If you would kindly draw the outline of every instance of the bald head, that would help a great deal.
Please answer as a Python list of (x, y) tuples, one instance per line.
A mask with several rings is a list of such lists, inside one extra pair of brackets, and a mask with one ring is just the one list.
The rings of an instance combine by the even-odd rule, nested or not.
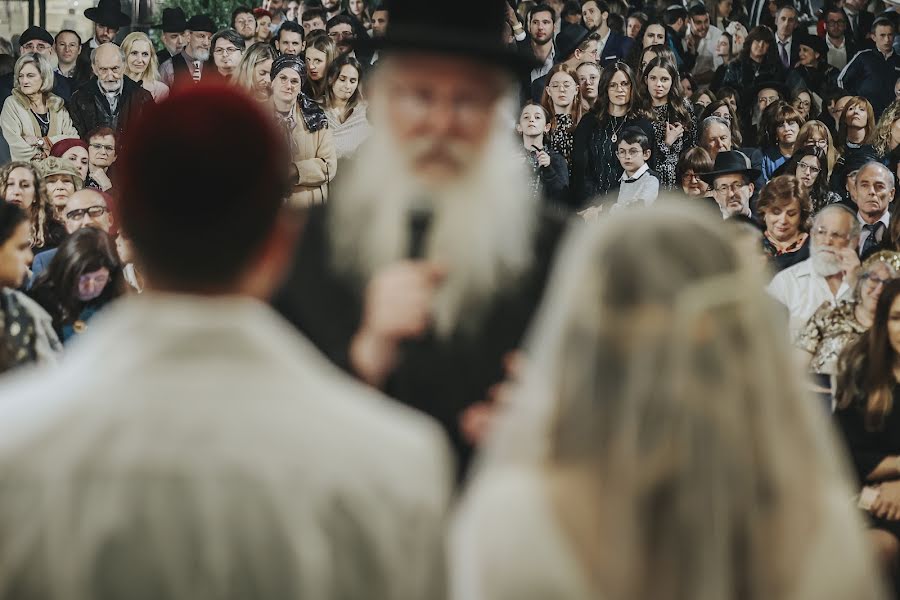
[(95, 227), (108, 233), (111, 229), (112, 221), (105, 198), (99, 192), (91, 188), (85, 188), (70, 196), (65, 206), (64, 213), (64, 221), (67, 232), (71, 233), (83, 227)]
[(106, 43), (101, 45), (92, 52), (92, 63), (93, 71), (103, 89), (108, 92), (112, 93), (117, 92), (121, 89), (124, 72), (125, 59), (124, 54), (120, 47), (112, 43)]

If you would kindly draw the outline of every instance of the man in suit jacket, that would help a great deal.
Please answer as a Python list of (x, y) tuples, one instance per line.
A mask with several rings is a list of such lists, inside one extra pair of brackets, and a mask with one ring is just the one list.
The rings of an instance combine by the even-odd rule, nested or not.
[(849, 30), (849, 25), (846, 14), (842, 8), (832, 7), (826, 11), (824, 15), (826, 31), (825, 40), (828, 49), (827, 62), (838, 69), (843, 69), (854, 57), (858, 49), (856, 42)]
[(871, 30), (872, 25), (875, 19), (875, 15), (867, 10), (867, 0), (846, 0), (844, 4), (844, 12), (849, 25), (849, 35), (854, 41), (858, 47), (863, 47)]
[(884, 247), (889, 241), (889, 232), (891, 215), (889, 209), (895, 195), (894, 178), (889, 169), (878, 162), (868, 162), (857, 172), (855, 180), (855, 197), (858, 208), (857, 217), (862, 227), (860, 235), (858, 250), (861, 261)]
[(787, 5), (780, 8), (776, 14), (776, 29), (775, 38), (776, 46), (775, 51), (786, 71), (796, 66), (799, 60), (799, 45), (797, 37), (795, 34), (798, 24), (798, 11), (791, 5)]
[(89, 8), (84, 11), (84, 16), (94, 23), (94, 34), (90, 40), (83, 44), (78, 58), (73, 76), (75, 80), (75, 85), (82, 85), (90, 79), (93, 73), (91, 55), (94, 50), (107, 43), (113, 43), (120, 28), (131, 24), (131, 18), (121, 10), (119, 0), (100, 0), (96, 7)]
[(603, 0), (587, 0), (582, 6), (582, 15), (585, 27), (592, 33), (596, 33), (599, 37), (598, 41), (597, 52), (600, 64), (605, 65), (609, 63), (624, 59), (635, 41), (619, 33), (611, 31), (607, 22), (609, 15), (609, 5)]

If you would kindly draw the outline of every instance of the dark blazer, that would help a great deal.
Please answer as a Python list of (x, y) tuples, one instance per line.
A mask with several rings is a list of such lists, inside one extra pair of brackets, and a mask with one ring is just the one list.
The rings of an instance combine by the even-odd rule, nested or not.
[(123, 88), (121, 97), (115, 114), (110, 114), (110, 107), (105, 97), (100, 91), (95, 77), (91, 79), (77, 90), (67, 104), (67, 108), (73, 123), (82, 139), (93, 129), (100, 126), (110, 126), (117, 132), (119, 146), (125, 145), (126, 141), (128, 123), (139, 115), (142, 110), (153, 103), (152, 95), (127, 76), (122, 76)]
[(611, 31), (603, 50), (599, 59), (602, 66), (620, 60), (625, 60), (634, 43), (633, 39), (616, 32)]
[(37, 277), (46, 270), (57, 253), (58, 249), (54, 248), (52, 249), (46, 250), (34, 255), (34, 259), (31, 267), (32, 275), (27, 284), (27, 289), (30, 289)]
[[(847, 19), (848, 27), (846, 36), (853, 39), (858, 50), (867, 39), (867, 35), (870, 33), (875, 17), (871, 12), (865, 11), (861, 11), (858, 15), (858, 22), (855, 30), (852, 26), (852, 21), (849, 14), (845, 9), (845, 15)], [(848, 61), (852, 58), (848, 53)]]
[[(789, 58), (789, 68), (792, 68), (799, 63), (799, 31), (797, 31), (791, 36)], [(775, 38), (775, 52), (778, 58), (779, 62), (781, 62), (780, 46), (778, 37), (776, 33)]]

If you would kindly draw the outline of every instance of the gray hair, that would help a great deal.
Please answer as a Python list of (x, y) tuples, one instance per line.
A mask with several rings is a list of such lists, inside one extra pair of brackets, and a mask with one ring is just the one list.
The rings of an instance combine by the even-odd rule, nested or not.
[(883, 164), (879, 162), (873, 160), (866, 163), (859, 169), (856, 172), (857, 175), (867, 168), (874, 167), (881, 169), (888, 177), (890, 182), (890, 186), (893, 187), (895, 186), (895, 177), (892, 171)]
[(710, 127), (716, 124), (723, 125), (728, 131), (730, 135), (731, 131), (731, 126), (726, 120), (719, 116), (713, 115), (703, 120), (700, 126), (699, 133), (699, 140), (704, 140), (706, 133)]
[(849, 234), (852, 239), (858, 239), (861, 232), (861, 225), (855, 213), (849, 208), (843, 204), (839, 203), (832, 203), (825, 206), (818, 211), (813, 218), (812, 227), (816, 228), (822, 216), (827, 212), (836, 211), (840, 211), (850, 218), (850, 229)]
[(40, 54), (34, 53), (27, 53), (18, 58), (14, 66), (14, 88), (19, 89), (19, 76), (23, 67), (27, 65), (33, 65), (40, 75), (41, 79), (40, 93), (47, 93), (52, 92), (54, 85), (54, 74), (52, 65), (48, 58)]
[(216, 33), (212, 38), (210, 44), (211, 52), (214, 52), (216, 43), (219, 39), (225, 39), (235, 45), (242, 53), (246, 48), (246, 44), (244, 40), (234, 29), (226, 28)]
[(126, 61), (126, 56), (122, 48), (116, 44), (110, 43), (102, 44), (96, 48), (91, 50), (90, 56), (91, 64), (94, 65), (96, 64), (96, 53), (103, 47), (108, 45), (116, 47), (118, 51), (122, 64), (125, 65)]

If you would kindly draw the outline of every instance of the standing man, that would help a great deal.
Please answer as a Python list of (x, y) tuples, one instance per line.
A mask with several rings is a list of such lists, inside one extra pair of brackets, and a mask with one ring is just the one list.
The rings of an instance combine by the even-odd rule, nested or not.
[(93, 64), (94, 78), (77, 90), (67, 105), (73, 124), (84, 140), (89, 132), (99, 127), (109, 127), (116, 131), (121, 146), (125, 143), (129, 121), (137, 117), (146, 106), (153, 103), (151, 94), (124, 74), (125, 64), (121, 48), (111, 42), (102, 45), (93, 52)]
[(275, 49), (281, 54), (286, 55), (301, 56), (305, 48), (304, 35), (304, 31), (301, 25), (293, 21), (285, 21), (278, 30), (275, 41)]
[(828, 49), (827, 62), (838, 69), (843, 69), (856, 53), (857, 48), (855, 43), (847, 33), (847, 16), (843, 9), (836, 7), (827, 9), (824, 16), (826, 29), (825, 41)]
[(875, 18), (874, 14), (867, 10), (868, 0), (845, 0), (843, 4), (843, 9), (849, 25), (849, 35), (854, 42), (858, 49), (863, 47), (872, 28)]
[[(135, 125), (141, 142), (122, 157), (122, 197), (115, 207), (117, 221), (127, 233), (145, 281), (144, 293), (120, 299), (67, 356), (67, 366), (2, 383), (0, 479), (17, 483), (0, 491), (0, 554), (16, 553), (3, 587), (5, 597), (50, 598), (60, 589), (75, 590), (79, 598), (126, 598), (138, 587), (158, 599), (207, 598), (420, 600), (445, 598), (444, 530), (452, 480), (445, 437), (429, 420), (342, 376), (266, 304), (289, 266), (300, 226), (283, 205), (284, 137), (257, 103), (233, 86), (209, 85), (177, 90)], [(46, 540), (54, 540), (53, 552), (46, 552)]]
[(696, 82), (701, 85), (709, 84), (712, 80), (716, 70), (722, 63), (722, 59), (715, 54), (716, 47), (722, 32), (716, 27), (711, 24), (708, 11), (703, 3), (696, 3), (689, 10), (690, 25), (687, 40), (688, 46), (693, 47), (696, 53), (696, 60), (692, 73)]
[(210, 57), (211, 38), (217, 31), (215, 24), (208, 15), (194, 15), (188, 22), (188, 42), (181, 53), (168, 60), (160, 66), (160, 76), (162, 81), (171, 88), (178, 85), (183, 85), (191, 83), (199, 83), (202, 79), (208, 68), (214, 71), (215, 67), (211, 66), (207, 67)]
[(874, 21), (872, 28), (872, 38), (876, 48), (868, 48), (860, 51), (853, 57), (840, 74), (837, 81), (839, 87), (851, 95), (862, 96), (868, 99), (874, 109), (876, 118), (895, 100), (893, 84), (900, 76), (900, 58), (893, 52), (893, 41), (896, 30), (893, 21), (884, 17), (880, 17)]
[(539, 300), (562, 224), (543, 215), (528, 189), (529, 178), (502, 116), (515, 92), (515, 75), (535, 64), (502, 43), (506, 0), (457, 0), (458, 14), (480, 14), (480, 19), (448, 21), (440, 3), (411, 0), (394, 0), (387, 35), (378, 42), (382, 52), (379, 70), (369, 81), (368, 97), (373, 130), (371, 141), (358, 150), (358, 162), (324, 204), (309, 209), (303, 242), (292, 274), (275, 305), (334, 362), (356, 377), (439, 420), (451, 437), (464, 467), (481, 435), (478, 415), (492, 410), (490, 389), (504, 378), (504, 362), (517, 350)]
[(326, 12), (326, 22), (331, 19), (337, 16), (342, 12), (340, 0), (322, 0), (323, 7)]
[(686, 37), (688, 26), (688, 12), (681, 3), (668, 6), (663, 13), (662, 18), (667, 35), (666, 43), (675, 55), (677, 65), (680, 71), (685, 70), (689, 71), (693, 68), (696, 57), (695, 50), (686, 45)]
[(775, 34), (776, 50), (782, 65), (786, 71), (797, 65), (799, 58), (799, 45), (795, 39), (794, 34), (797, 28), (798, 22), (798, 14), (796, 9), (792, 5), (787, 5), (780, 8), (776, 14), (776, 30)]
[[(387, 8), (379, 1), (372, 10), (372, 37), (377, 39), (384, 37), (389, 21), (389, 14)], [(378, 62), (379, 57), (379, 53), (375, 51), (369, 64), (374, 65)], [(521, 25), (518, 26), (521, 30)]]
[(616, 32), (612, 32), (608, 25), (609, 8), (607, 3), (603, 0), (586, 0), (582, 6), (582, 17), (586, 28), (591, 32), (599, 35), (597, 50), (600, 65), (605, 65), (611, 62), (625, 59), (635, 40)]
[[(167, 60), (181, 53), (187, 43), (187, 23), (185, 14), (179, 6), (174, 8), (166, 8), (163, 10), (162, 21), (160, 28), (162, 29), (161, 40), (163, 42), (164, 48), (157, 53), (158, 64), (162, 65)], [(254, 20), (254, 34), (255, 32), (255, 18)]]
[(54, 47), (58, 60), (58, 65), (55, 71), (56, 75), (67, 78), (72, 78), (76, 69), (77, 61), (79, 55), (81, 51), (82, 42), (79, 34), (72, 30), (62, 30), (56, 36), (54, 42)]
[(869, 162), (858, 171), (853, 182), (855, 189), (855, 201), (858, 207), (857, 217), (861, 226), (858, 250), (860, 256), (860, 260), (864, 260), (879, 250), (883, 249), (890, 237), (888, 233), (891, 219), (890, 207), (895, 195), (894, 175), (887, 167), (877, 162)]
[(84, 11), (84, 16), (94, 23), (94, 35), (88, 42), (82, 45), (81, 53), (79, 54), (75, 77), (76, 85), (81, 85), (91, 78), (93, 72), (92, 68), (91, 53), (102, 44), (114, 42), (120, 28), (131, 23), (131, 17), (121, 10), (119, 0), (99, 0), (96, 7), (89, 8)]
[(231, 23), (232, 27), (244, 40), (247, 49), (256, 41), (257, 25), (256, 19), (251, 9), (245, 6), (238, 6), (232, 13)]

